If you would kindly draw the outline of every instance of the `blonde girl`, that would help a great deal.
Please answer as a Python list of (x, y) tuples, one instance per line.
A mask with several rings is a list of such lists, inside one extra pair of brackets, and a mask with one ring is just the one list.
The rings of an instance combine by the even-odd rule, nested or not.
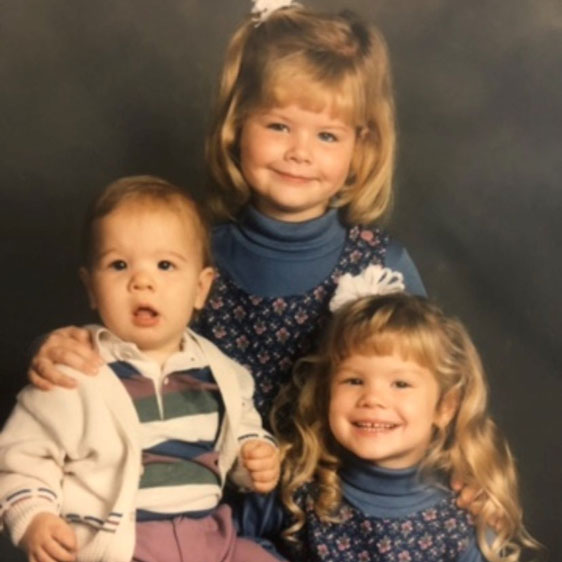
[[(282, 2), (257, 1), (254, 13), (238, 27), (229, 43), (220, 84), (214, 122), (207, 140), (208, 166), (214, 182), (213, 203), (216, 218), (225, 221), (214, 229), (212, 244), (217, 273), (213, 293), (194, 327), (229, 355), (248, 367), (256, 380), (255, 404), (266, 419), (281, 385), (289, 380), (293, 363), (311, 350), (318, 332), (328, 317), (328, 303), (343, 273), (358, 274), (370, 264), (379, 262), (403, 273), (408, 291), (425, 294), (419, 275), (406, 250), (372, 223), (388, 209), (391, 200), (395, 147), (395, 122), (392, 86), (386, 46), (378, 30), (351, 14), (323, 14), (294, 4), (273, 10)], [(60, 330), (46, 340), (31, 365), (30, 378), (36, 385), (73, 384), (55, 370), (56, 360), (84, 370), (96, 363), (84, 334), (73, 328)]]
[[(522, 548), (536, 546), (523, 527), (513, 455), (487, 411), (487, 384), (478, 353), (464, 327), (424, 299), (399, 293), (383, 296), (366, 296), (348, 303), (336, 312), (317, 353), (298, 362), (293, 388), (280, 395), (275, 413), (283, 434), (284, 467), (281, 492), (284, 516), (269, 501), (255, 500), (244, 507), (244, 533), (266, 535), (282, 530), (284, 548), (291, 560), (370, 561), (459, 560), (520, 561)], [(482, 508), (475, 520), (457, 507), (446, 485), (452, 472), (460, 473), (468, 484), (482, 491)], [(284, 415), (286, 403), (297, 400), (296, 412), (289, 425)], [(484, 523), (493, 515), (498, 518), (498, 533), (492, 534)], [(259, 528), (252, 526), (258, 514)]]

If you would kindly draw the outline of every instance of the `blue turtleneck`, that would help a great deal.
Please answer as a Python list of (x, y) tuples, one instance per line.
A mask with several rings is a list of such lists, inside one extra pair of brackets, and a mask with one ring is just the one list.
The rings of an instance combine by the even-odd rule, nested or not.
[[(345, 244), (348, 230), (341, 222), (337, 210), (333, 209), (316, 219), (298, 223), (280, 221), (266, 216), (250, 205), (239, 221), (218, 225), (213, 231), (212, 246), (217, 266), (227, 273), (236, 284), (250, 294), (266, 297), (288, 296), (303, 293), (319, 285), (328, 277), (337, 264)], [(406, 249), (396, 241), (390, 241), (386, 251), (385, 266), (403, 273), (407, 290), (413, 294), (426, 295), (425, 289), (418, 272)]]

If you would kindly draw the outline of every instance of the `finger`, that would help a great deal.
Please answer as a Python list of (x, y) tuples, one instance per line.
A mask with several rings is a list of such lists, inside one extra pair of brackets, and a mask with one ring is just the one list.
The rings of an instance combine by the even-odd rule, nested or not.
[(33, 552), (30, 556), (30, 560), (33, 560), (33, 562), (59, 562), (54, 558), (42, 547), (38, 546)]
[(255, 471), (277, 469), (279, 465), (278, 456), (271, 456), (273, 457), (259, 458), (249, 458), (244, 460), (244, 465), (247, 469), (251, 471)]
[(53, 385), (69, 388), (75, 388), (77, 384), (75, 379), (64, 374), (48, 359), (44, 358), (38, 358), (33, 361), (29, 373), (30, 381), (36, 384), (36, 379), (42, 379), (37, 381), (41, 384), (40, 388), (43, 388), (44, 383), (50, 385), (48, 389), (52, 388)]
[(256, 459), (268, 457), (276, 455), (276, 449), (271, 444), (261, 441), (257, 440), (253, 440), (248, 442), (244, 444), (243, 449), (244, 453), (247, 458), (252, 458)]
[(49, 555), (53, 559), (60, 562), (72, 562), (75, 558), (75, 552), (68, 549), (58, 541), (52, 538), (45, 546), (45, 550), (47, 555)]
[(41, 377), (34, 369), (30, 368), (27, 374), (28, 378), (32, 385), (40, 389), (40, 390), (47, 391), (52, 389), (53, 385), (47, 380)]
[(90, 332), (87, 329), (75, 326), (69, 326), (56, 331), (85, 344), (92, 346), (92, 340)]
[(73, 368), (87, 374), (96, 374), (103, 362), (97, 353), (89, 346), (77, 342), (67, 345), (71, 342), (67, 342), (65, 346), (61, 346), (51, 349), (49, 353), (49, 359), (54, 363), (59, 363)]
[(273, 469), (271, 470), (267, 470), (255, 472), (251, 472), (252, 482), (266, 482), (270, 481), (277, 480), (279, 475), (279, 472)]
[(63, 547), (67, 550), (72, 552), (76, 550), (76, 536), (73, 529), (63, 520), (61, 520), (54, 530), (53, 534), (53, 538)]

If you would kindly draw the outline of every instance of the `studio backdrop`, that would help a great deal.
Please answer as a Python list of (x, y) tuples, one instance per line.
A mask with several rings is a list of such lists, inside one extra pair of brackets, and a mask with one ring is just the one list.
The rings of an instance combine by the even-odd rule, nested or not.
[[(493, 413), (511, 443), (519, 465), (526, 522), (531, 532), (551, 550), (551, 561), (562, 560), (561, 433), (562, 249), (562, 3), (558, 0), (409, 0), (311, 0), (309, 6), (334, 11), (350, 8), (379, 26), (390, 47), (397, 107), (399, 148), (396, 177), (396, 201), (386, 228), (408, 248), (421, 273), (430, 296), (467, 324), (482, 354), (491, 383)], [(8, 415), (16, 392), (25, 382), (30, 347), (36, 338), (54, 328), (93, 320), (77, 276), (80, 225), (88, 202), (105, 184), (123, 175), (147, 173), (165, 177), (204, 197), (203, 141), (226, 41), (251, 4), (249, 0), (47, 0), (6, 0), (0, 3), (0, 131), (2, 307), (0, 342), (2, 365), (2, 421)], [(0, 558), (16, 560), (18, 555), (11, 551)]]

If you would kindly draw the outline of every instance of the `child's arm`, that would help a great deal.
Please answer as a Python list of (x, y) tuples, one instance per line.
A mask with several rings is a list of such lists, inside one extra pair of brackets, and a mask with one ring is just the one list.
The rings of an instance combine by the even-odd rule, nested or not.
[(31, 360), (28, 372), (28, 377), (31, 383), (42, 390), (51, 390), (55, 385), (67, 388), (76, 388), (76, 380), (64, 373), (55, 365), (62, 364), (74, 368), (86, 374), (95, 374), (103, 362), (94, 349), (91, 340), (90, 333), (85, 329), (72, 326), (56, 330), (48, 335), (41, 343)]
[(276, 485), (279, 479), (280, 467), (280, 460), (276, 440), (263, 427), (261, 418), (253, 403), (254, 383), (253, 379), (247, 370), (235, 362), (231, 362), (238, 378), (242, 401), (242, 409), (240, 423), (237, 429), (237, 438), (241, 446), (237, 467), (231, 472), (231, 478), (235, 483), (244, 487), (248, 485), (248, 476), (251, 481), (252, 490), (263, 493), (271, 491)]
[(76, 560), (76, 537), (72, 528), (61, 517), (48, 513), (40, 513), (33, 518), (19, 544), (27, 553), (31, 562), (46, 560), (45, 555), (49, 556), (58, 562), (72, 562)]
[(9, 529), (13, 544), (19, 544), (32, 521), (39, 513), (49, 513), (54, 516), (58, 516), (62, 497), (63, 466), (68, 455), (76, 455), (75, 447), (68, 445), (72, 440), (79, 447), (82, 432), (79, 393), (57, 388), (46, 395), (34, 388), (28, 386), (18, 396), (18, 401), (0, 436), (0, 527), (3, 523)]

